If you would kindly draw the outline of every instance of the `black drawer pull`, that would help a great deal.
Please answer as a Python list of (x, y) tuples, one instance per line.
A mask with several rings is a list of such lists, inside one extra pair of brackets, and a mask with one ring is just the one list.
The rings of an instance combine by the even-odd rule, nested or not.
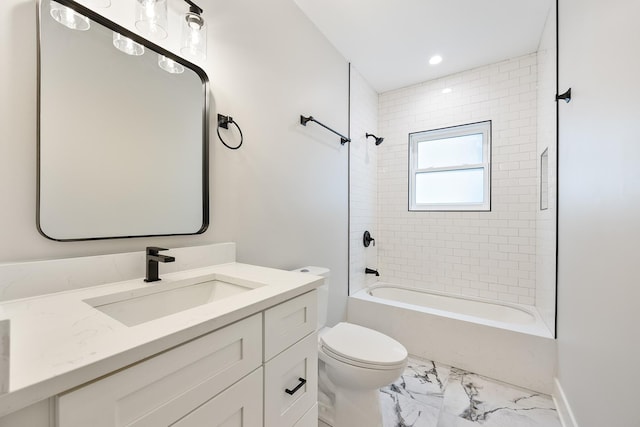
[(287, 389), (285, 389), (285, 392), (291, 395), (292, 395), (298, 391), (305, 383), (306, 385), (307, 380), (303, 378), (298, 378), (299, 383), (293, 390)]

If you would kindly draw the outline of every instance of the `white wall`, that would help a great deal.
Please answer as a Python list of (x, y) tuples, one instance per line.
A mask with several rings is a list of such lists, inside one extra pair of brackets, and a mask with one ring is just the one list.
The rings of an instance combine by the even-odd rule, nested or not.
[[(211, 140), (211, 226), (205, 234), (196, 236), (65, 243), (49, 241), (38, 234), (35, 225), (36, 153), (36, 39), (35, 1), (31, 0), (5, 0), (0, 3), (0, 120), (0, 158), (2, 162), (0, 169), (0, 262), (56, 258), (135, 251), (151, 244), (170, 248), (224, 241), (238, 242), (238, 261), (283, 268), (292, 268), (309, 264), (323, 265), (332, 269), (331, 322), (339, 320), (344, 313), (348, 271), (347, 263), (348, 219), (347, 147), (341, 147), (338, 139), (312, 123), (306, 128), (299, 125), (299, 114), (312, 115), (343, 132), (347, 132), (348, 112), (348, 64), (290, 0), (275, 0), (268, 2), (214, 0), (206, 4), (205, 16), (209, 23), (209, 57), (203, 67), (210, 77), (213, 95), (212, 117), (214, 124), (217, 111), (233, 116), (242, 127), (245, 137), (244, 147), (237, 151), (226, 150), (218, 141), (213, 128)], [(183, 8), (183, 3), (170, 1), (170, 9)], [(178, 45), (174, 40), (166, 40), (166, 46), (171, 49)], [(114, 2), (113, 8), (121, 7), (122, 3)]]
[(209, 73), (217, 111), (232, 116), (241, 126), (246, 141), (240, 150), (230, 151), (216, 141), (213, 145), (212, 230), (218, 239), (237, 242), (238, 261), (288, 269), (309, 265), (325, 266), (331, 269), (329, 324), (343, 319), (346, 306), (348, 271), (348, 147), (340, 145), (340, 138), (312, 122), (305, 127), (299, 124), (299, 115), (310, 115), (345, 135), (348, 131), (348, 63), (318, 31), (291, 0), (260, 2), (249, 0), (226, 1), (217, 0), (210, 5), (212, 41)]
[(640, 425), (637, 399), (640, 380), (640, 335), (637, 328), (640, 323), (640, 283), (638, 276), (640, 229), (640, 139), (637, 134), (640, 105), (640, 56), (638, 52), (640, 3), (636, 1), (563, 0), (559, 2), (560, 70), (560, 91), (573, 87), (572, 103), (560, 105), (559, 138), (559, 237), (558, 326), (558, 378), (580, 427), (634, 427)]
[[(378, 248), (380, 272), (384, 281), (503, 301), (533, 304), (535, 296), (535, 214), (537, 208), (536, 153), (536, 53), (381, 94), (379, 124), (380, 134), (386, 137), (378, 154), (378, 187), (379, 225)], [(492, 212), (408, 212), (408, 133), (476, 122), (492, 119)], [(442, 88), (452, 88), (452, 93), (442, 94)]]
[(351, 135), (352, 141), (350, 148), (350, 259), (349, 267), (350, 289), (351, 294), (376, 281), (376, 276), (364, 274), (365, 268), (377, 269), (377, 247), (372, 244), (366, 249), (363, 244), (363, 234), (367, 229), (374, 239), (378, 239), (377, 216), (377, 154), (379, 149), (373, 138), (364, 138), (368, 132), (379, 136), (385, 137), (378, 133), (378, 94), (352, 65), (351, 70)]
[[(537, 74), (538, 78), (537, 97), (537, 182), (541, 183), (541, 174), (540, 157), (547, 148), (548, 158), (547, 184), (548, 196), (548, 208), (544, 210), (536, 209), (536, 285), (535, 304), (549, 329), (553, 332), (555, 328), (556, 270), (556, 231), (557, 197), (556, 192), (557, 176), (556, 109), (555, 95), (556, 91), (556, 7), (552, 7), (548, 16), (537, 53)], [(537, 185), (537, 198), (539, 204), (541, 185)]]

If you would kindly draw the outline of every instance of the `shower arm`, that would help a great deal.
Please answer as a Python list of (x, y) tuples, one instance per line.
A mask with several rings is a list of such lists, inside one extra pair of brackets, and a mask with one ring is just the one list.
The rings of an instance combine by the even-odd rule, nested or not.
[(375, 141), (375, 145), (379, 145), (383, 142), (384, 138), (382, 137), (378, 137), (375, 135), (370, 133), (366, 133), (366, 138), (373, 137)]

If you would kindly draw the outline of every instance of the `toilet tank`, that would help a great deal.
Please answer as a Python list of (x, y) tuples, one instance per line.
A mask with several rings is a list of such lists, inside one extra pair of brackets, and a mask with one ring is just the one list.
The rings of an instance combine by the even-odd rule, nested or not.
[(328, 268), (315, 266), (308, 266), (300, 268), (291, 271), (311, 274), (323, 277), (325, 282), (317, 289), (318, 293), (318, 323), (317, 330), (319, 330), (326, 325), (328, 312), (328, 299), (329, 283), (330, 271)]

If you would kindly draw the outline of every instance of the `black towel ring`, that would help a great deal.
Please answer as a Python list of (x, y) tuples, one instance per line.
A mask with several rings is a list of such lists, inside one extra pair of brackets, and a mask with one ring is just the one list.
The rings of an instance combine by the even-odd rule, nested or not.
[[(233, 119), (231, 116), (225, 116), (218, 113), (218, 119), (217, 134), (219, 138), (223, 145), (229, 149), (233, 150), (237, 150), (242, 146), (243, 142), (243, 134), (241, 129), (237, 123)], [(219, 128), (228, 129), (228, 123), (234, 124), (238, 130), (240, 134), (241, 139), (239, 144), (234, 147), (227, 144), (224, 140), (220, 134)]]

